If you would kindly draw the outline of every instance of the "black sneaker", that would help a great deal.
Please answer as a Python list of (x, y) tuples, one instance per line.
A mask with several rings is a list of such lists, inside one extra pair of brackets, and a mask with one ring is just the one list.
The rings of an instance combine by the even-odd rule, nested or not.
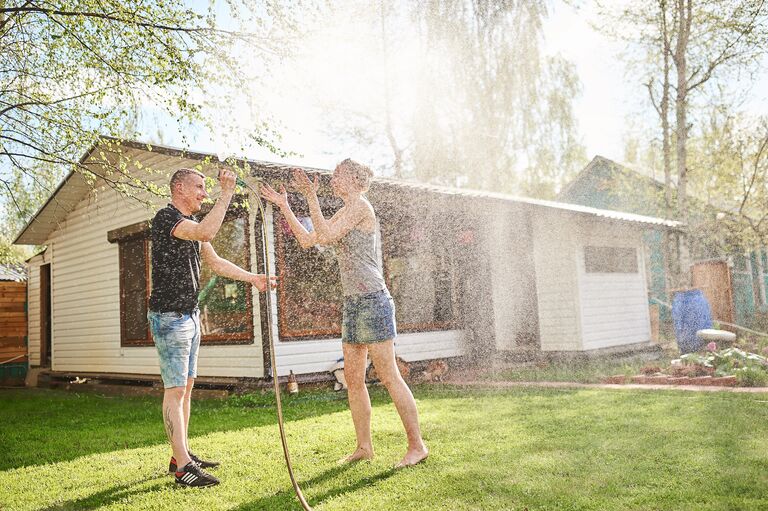
[(175, 472), (175, 480), (177, 484), (190, 487), (204, 487), (213, 486), (219, 484), (220, 482), (217, 478), (209, 474), (192, 462), (190, 462), (185, 466), (181, 472)]
[(201, 459), (192, 452), (188, 452), (190, 459), (201, 468), (205, 469), (210, 468), (215, 468), (219, 466), (221, 462), (215, 461), (209, 461)]
[[(176, 458), (172, 456), (170, 460), (169, 467), (168, 471), (171, 473), (175, 473), (178, 470)], [(195, 463), (193, 459), (192, 461), (194, 463)], [(196, 463), (198, 466), (200, 465)]]
[[(193, 463), (194, 463), (201, 468), (205, 469), (208, 468), (214, 468), (219, 466), (221, 462), (214, 461), (210, 461), (202, 460), (193, 453), (188, 453), (188, 454)], [(169, 467), (169, 472), (173, 473), (177, 471), (177, 463), (175, 457), (172, 456), (170, 460)]]

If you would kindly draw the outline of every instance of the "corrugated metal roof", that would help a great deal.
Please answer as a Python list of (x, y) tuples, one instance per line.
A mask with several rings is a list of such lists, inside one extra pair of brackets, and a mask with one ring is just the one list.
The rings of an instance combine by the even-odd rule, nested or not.
[(10, 265), (0, 265), (0, 281), (9, 281), (22, 282), (27, 280), (26, 270), (22, 266)]
[[(571, 204), (470, 189), (456, 188), (385, 178), (375, 178), (374, 183), (384, 186), (461, 197), (500, 201), (510, 203), (526, 204), (531, 206), (600, 217), (616, 221), (637, 223), (651, 226), (678, 229), (684, 225), (680, 222), (652, 217)], [(90, 189), (89, 185), (79, 173), (70, 172), (47, 201), (38, 211), (21, 231), (15, 240), (14, 244), (43, 244), (59, 223), (87, 194)], [(211, 159), (217, 162), (217, 156), (210, 153), (194, 152), (172, 147), (155, 145), (134, 141), (121, 141), (121, 146), (145, 152), (149, 155), (158, 154), (195, 160)], [(330, 175), (332, 171), (319, 168), (255, 160), (245, 160), (253, 167), (256, 174), (260, 170), (286, 176), (294, 168), (300, 168), (308, 172)], [(86, 162), (97, 146), (93, 146), (84, 155), (80, 162)], [(103, 137), (113, 143), (117, 139)]]

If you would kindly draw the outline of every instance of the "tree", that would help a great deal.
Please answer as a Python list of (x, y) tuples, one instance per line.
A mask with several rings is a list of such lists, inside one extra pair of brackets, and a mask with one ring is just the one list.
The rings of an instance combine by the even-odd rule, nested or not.
[[(0, 196), (9, 210), (23, 217), (29, 213), (27, 205), (12, 202), (20, 190), (27, 190), (31, 199), (43, 188), (47, 194), (62, 172), (76, 170), (92, 180), (100, 179), (130, 196), (140, 189), (158, 192), (142, 180), (124, 174), (126, 162), (116, 163), (105, 157), (100, 168), (84, 166), (77, 158), (102, 136), (136, 137), (135, 114), (143, 110), (161, 110), (178, 124), (180, 132), (185, 125), (211, 123), (211, 111), (243, 107), (241, 102), (234, 103), (237, 91), (252, 90), (254, 75), (286, 51), (294, 24), (289, 9), (273, 4), (226, 2), (225, 7), (211, 4), (206, 11), (198, 12), (178, 0), (147, 2), (140, 0), (76, 0), (68, 3), (60, 0), (4, 0), (0, 4)], [(274, 147), (275, 135), (268, 124), (260, 123), (247, 135), (256, 143)], [(249, 56), (245, 66), (242, 55)]]
[[(754, 71), (766, 49), (764, 42), (768, 31), (765, 21), (768, 9), (764, 1), (738, 0), (657, 0), (652, 3), (635, 1), (618, 8), (613, 4), (601, 5), (604, 31), (628, 42), (631, 49), (627, 54), (632, 70), (647, 90), (651, 104), (658, 116), (660, 124), (661, 155), (665, 178), (665, 202), (670, 216), (689, 224), (691, 220), (689, 208), (689, 182), (691, 178), (706, 180), (705, 168), (691, 168), (689, 155), (690, 141), (701, 133), (696, 127), (707, 104), (725, 90), (735, 97), (738, 92), (728, 82), (737, 73), (748, 75)], [(673, 288), (687, 281), (687, 262), (688, 242), (681, 244), (682, 254), (681, 267), (667, 273), (674, 278)], [(672, 257), (667, 245), (667, 261)], [(671, 122), (672, 107), (676, 118)], [(673, 191), (676, 198), (676, 204), (672, 203)]]
[(345, 34), (351, 48), (363, 48), (384, 65), (362, 62), (348, 78), (371, 93), (357, 105), (351, 97), (327, 105), (329, 133), (336, 138), (359, 143), (370, 154), (378, 154), (384, 146), (389, 149), (385, 166), (393, 175), (446, 185), (463, 185), (483, 189), (550, 197), (586, 160), (571, 104), (581, 89), (573, 66), (558, 57), (545, 58), (540, 50), (542, 35), (541, 25), (546, 15), (546, 2), (431, 0), (394, 6), (383, 2), (375, 12), (355, 2), (338, 3), (328, 16), (348, 16), (357, 25), (368, 25)]

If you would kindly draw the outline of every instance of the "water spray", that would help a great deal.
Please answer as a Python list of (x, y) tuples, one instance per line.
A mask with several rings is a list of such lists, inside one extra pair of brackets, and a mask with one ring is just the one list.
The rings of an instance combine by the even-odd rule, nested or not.
[[(275, 396), (278, 424), (281, 442), (287, 469), (292, 485), (297, 497), (305, 511), (312, 511), (311, 507), (306, 500), (297, 482), (294, 474), (285, 432), (281, 401), (281, 397), (272, 328), (272, 295), (270, 285), (270, 270), (269, 247), (267, 228), (267, 218), (263, 202), (258, 189), (251, 186), (242, 178), (236, 176), (236, 184), (241, 187), (250, 191), (255, 195), (261, 219), (261, 228), (264, 269), (267, 285), (266, 296), (267, 318), (267, 328), (272, 376)], [(223, 163), (227, 158), (220, 155), (218, 160)], [(253, 177), (260, 183), (261, 179)]]

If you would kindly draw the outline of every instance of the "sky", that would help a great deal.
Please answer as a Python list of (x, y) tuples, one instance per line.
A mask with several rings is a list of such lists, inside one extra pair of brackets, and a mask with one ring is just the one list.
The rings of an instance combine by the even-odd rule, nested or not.
[[(282, 157), (260, 148), (250, 149), (243, 155), (231, 147), (238, 145), (226, 137), (201, 132), (193, 136), (192, 148), (202, 151), (325, 168), (332, 168), (337, 161), (349, 156), (364, 161), (387, 157), (388, 148), (382, 146), (380, 155), (350, 154), (355, 148), (330, 136), (328, 126), (330, 121), (319, 104), (329, 95), (338, 94), (351, 104), (374, 104), (378, 99), (373, 95), (360, 95), (359, 88), (347, 87), (345, 72), (359, 64), (365, 49), (348, 44), (341, 38), (328, 38), (328, 33), (315, 32), (315, 47), (309, 44), (303, 48), (300, 58), (290, 66), (272, 69), (269, 82), (274, 90), (259, 90), (260, 99), (281, 122), (282, 147), (296, 154)], [(623, 46), (597, 31), (589, 24), (598, 20), (593, 1), (567, 2), (556, 0), (551, 3), (550, 15), (544, 26), (544, 51), (549, 54), (560, 54), (575, 65), (582, 87), (581, 95), (573, 99), (573, 107), (588, 159), (598, 154), (619, 161), (624, 158), (624, 141), (628, 126), (643, 121), (654, 122), (645, 89), (638, 80), (627, 77), (626, 69), (618, 56)], [(745, 107), (755, 113), (768, 113), (768, 72), (763, 72), (750, 93)], [(382, 68), (364, 61), (365, 79), (374, 80)], [(166, 127), (164, 143), (177, 146), (181, 145), (174, 135), (176, 128)], [(398, 51), (406, 57), (410, 50), (408, 41), (399, 41)], [(360, 26), (327, 27), (328, 31), (343, 29), (351, 34)], [(407, 77), (409, 67), (407, 63), (391, 71)], [(242, 123), (252, 122), (244, 117)]]

